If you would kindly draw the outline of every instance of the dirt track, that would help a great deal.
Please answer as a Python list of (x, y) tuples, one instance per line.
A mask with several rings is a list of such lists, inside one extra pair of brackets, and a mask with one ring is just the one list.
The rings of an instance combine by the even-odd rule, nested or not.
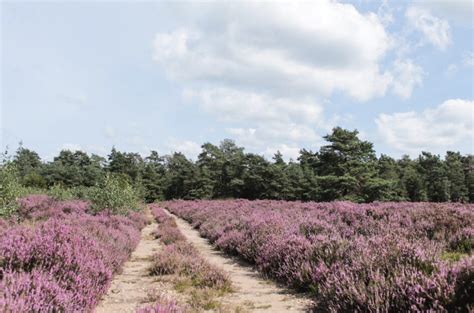
[(208, 240), (201, 237), (197, 230), (193, 229), (189, 223), (173, 215), (178, 226), (189, 242), (195, 246), (203, 257), (213, 264), (223, 269), (229, 274), (236, 291), (223, 298), (222, 302), (228, 304), (232, 307), (240, 306), (251, 312), (305, 312), (311, 303), (308, 299), (290, 292), (286, 289), (278, 286), (274, 282), (264, 279), (246, 263), (236, 258), (230, 257), (212, 247)]
[[(228, 256), (212, 247), (210, 243), (199, 235), (198, 231), (192, 228), (189, 223), (167, 212), (174, 217), (179, 228), (189, 243), (193, 244), (203, 257), (211, 263), (227, 272), (232, 282), (235, 292), (226, 295), (220, 300), (225, 306), (225, 312), (270, 312), (274, 313), (293, 312), (306, 312), (312, 301), (295, 294), (271, 281), (264, 279), (246, 263), (236, 258)], [(96, 309), (97, 313), (135, 312), (137, 308), (142, 307), (145, 303), (149, 302), (148, 293), (154, 289), (164, 291), (171, 290), (172, 286), (166, 284), (155, 277), (149, 275), (148, 270), (151, 265), (152, 255), (161, 248), (158, 240), (154, 239), (152, 232), (157, 226), (156, 221), (145, 227), (141, 233), (141, 241), (131, 256), (130, 260), (124, 264), (122, 273), (115, 276), (107, 293), (103, 298)]]
[(147, 302), (147, 293), (154, 288), (160, 288), (162, 283), (156, 281), (156, 278), (149, 275), (148, 270), (151, 264), (151, 256), (160, 248), (157, 240), (155, 240), (151, 233), (158, 225), (154, 222), (145, 227), (141, 233), (141, 239), (136, 249), (132, 254), (130, 260), (124, 264), (122, 273), (115, 276), (107, 293), (103, 298), (96, 309), (97, 313), (133, 312), (145, 302)]

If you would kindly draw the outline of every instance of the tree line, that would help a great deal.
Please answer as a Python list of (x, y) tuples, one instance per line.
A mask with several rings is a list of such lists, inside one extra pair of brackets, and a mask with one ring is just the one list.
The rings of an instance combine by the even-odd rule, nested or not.
[(231, 140), (225, 139), (218, 145), (205, 143), (196, 161), (192, 161), (180, 152), (162, 156), (153, 150), (146, 158), (137, 153), (121, 152), (113, 148), (107, 158), (79, 151), (62, 150), (51, 162), (42, 161), (36, 152), (20, 146), (9, 162), (16, 167), (22, 185), (34, 188), (50, 188), (56, 186), (67, 188), (95, 187), (109, 175), (116, 175), (128, 181), (147, 202), (166, 199), (211, 199), (220, 198), (272, 199), (314, 201), (348, 200), (357, 202), (392, 201), (474, 202), (474, 156), (448, 151), (444, 157), (423, 151), (415, 160), (405, 156), (397, 160), (387, 155), (376, 156), (372, 143), (359, 139), (357, 130), (352, 131), (336, 127), (331, 133), (323, 137), (328, 142), (317, 151), (302, 149), (297, 159), (286, 163), (278, 151), (270, 161), (260, 155), (246, 152)]

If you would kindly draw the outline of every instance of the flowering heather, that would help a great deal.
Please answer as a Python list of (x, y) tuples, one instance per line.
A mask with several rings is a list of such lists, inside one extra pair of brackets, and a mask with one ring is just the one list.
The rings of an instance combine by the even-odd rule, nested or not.
[(160, 239), (162, 243), (166, 245), (180, 241), (186, 240), (185, 239), (185, 238), (179, 230), (174, 226), (175, 227), (169, 225), (163, 224), (163, 225), (157, 228), (153, 233), (156, 239)]
[(157, 204), (150, 204), (149, 207), (151, 210), (153, 216), (158, 224), (169, 223), (173, 222), (175, 226), (175, 224), (172, 217), (168, 216), (164, 210)]
[(82, 200), (78, 200), (56, 201), (48, 196), (44, 195), (31, 195), (18, 199), (18, 213), (20, 218), (25, 219), (43, 220), (52, 217), (63, 217), (71, 213), (80, 214), (86, 213), (89, 208), (89, 203)]
[(474, 258), (473, 254), (474, 208), (473, 204), (389, 203), (355, 204), (348, 202), (316, 203), (235, 200), (231, 201), (174, 201), (163, 203), (164, 207), (193, 224), (204, 237), (208, 238), (219, 248), (229, 253), (239, 255), (254, 264), (264, 274), (301, 290), (312, 290), (318, 310), (335, 312), (348, 311), (380, 311), (384, 312), (413, 311), (466, 311), (474, 309)]
[(41, 216), (41, 222), (37, 222), (33, 227), (20, 224), (8, 228), (0, 239), (0, 311), (13, 312), (92, 311), (101, 295), (105, 293), (114, 274), (128, 258), (140, 239), (140, 228), (146, 222), (136, 214), (130, 217), (102, 214), (94, 216), (85, 213), (88, 209), (88, 203), (80, 201), (55, 201), (43, 195), (20, 199), (21, 214), (25, 217), (34, 218)]
[(225, 290), (229, 290), (231, 284), (227, 274), (218, 268), (208, 263), (191, 244), (187, 243), (183, 234), (179, 231), (173, 218), (167, 215), (162, 208), (154, 204), (151, 205), (152, 213), (159, 224), (156, 233), (165, 246), (162, 250), (155, 254), (153, 258), (153, 264), (150, 270), (151, 274), (156, 275), (177, 274), (186, 276), (192, 279), (194, 285), (203, 288), (207, 287)]
[(165, 213), (163, 209), (156, 204), (150, 204), (149, 206), (154, 217), (156, 221), (159, 225), (153, 233), (155, 238), (160, 239), (162, 243), (166, 245), (180, 241), (185, 241), (185, 238), (179, 230), (173, 218), (169, 216)]

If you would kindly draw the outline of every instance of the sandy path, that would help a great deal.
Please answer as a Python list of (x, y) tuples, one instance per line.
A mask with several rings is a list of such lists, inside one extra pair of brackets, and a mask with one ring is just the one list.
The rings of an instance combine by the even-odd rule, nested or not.
[(261, 278), (257, 272), (244, 262), (236, 258), (230, 257), (212, 247), (208, 240), (201, 237), (197, 230), (193, 229), (191, 225), (184, 220), (168, 212), (172, 216), (174, 217), (179, 228), (186, 237), (208, 261), (224, 270), (229, 274), (236, 292), (230, 294), (222, 299), (222, 302), (230, 305), (234, 307), (239, 306), (247, 309), (251, 312), (306, 312), (308, 307), (311, 303), (310, 299), (305, 298), (300, 295), (296, 295), (285, 289), (278, 286), (274, 282)]
[(102, 299), (96, 309), (97, 313), (108, 312), (134, 312), (137, 308), (142, 306), (147, 299), (147, 293), (156, 287), (158, 287), (160, 283), (156, 281), (156, 277), (148, 275), (148, 269), (151, 264), (151, 257), (159, 248), (159, 244), (152, 235), (152, 231), (157, 228), (157, 223), (153, 222), (142, 229), (141, 236), (141, 240), (136, 249), (132, 254), (130, 259), (124, 264), (122, 273), (115, 276), (107, 293)]

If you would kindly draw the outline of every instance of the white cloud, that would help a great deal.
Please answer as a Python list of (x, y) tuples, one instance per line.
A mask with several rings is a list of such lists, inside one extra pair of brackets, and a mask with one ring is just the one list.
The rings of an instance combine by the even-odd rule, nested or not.
[(463, 51), (460, 61), (461, 62), (449, 64), (445, 72), (448, 77), (452, 77), (459, 71), (463, 69), (471, 70), (472, 67), (474, 67), (474, 53), (471, 51), (465, 51), (464, 53)]
[(381, 22), (385, 25), (389, 25), (393, 23), (394, 22), (394, 18), (393, 13), (394, 9), (389, 5), (388, 0), (383, 0), (377, 11), (377, 15), (378, 15)]
[(110, 150), (105, 147), (101, 145), (89, 145), (84, 149), (88, 152), (96, 154), (100, 156), (106, 156), (109, 154)]
[(304, 99), (298, 98), (278, 98), (261, 93), (242, 91), (237, 89), (227, 88), (210, 88), (196, 91), (191, 90), (187, 90), (185, 96), (188, 100), (197, 99), (201, 106), (206, 112), (217, 115), (220, 120), (228, 122), (243, 121), (266, 122), (276, 122), (274, 121), (286, 122), (313, 123), (322, 122), (322, 114), (323, 108), (317, 103), (308, 98)]
[(282, 144), (278, 145), (269, 147), (263, 151), (263, 153), (268, 159), (272, 158), (277, 151), (280, 151), (286, 161), (289, 161), (290, 159), (295, 160), (298, 158), (299, 154), (300, 148), (296, 146), (290, 146), (285, 144)]
[(392, 83), (392, 89), (395, 94), (399, 96), (403, 99), (407, 99), (411, 96), (413, 89), (417, 86), (421, 86), (424, 74), (423, 69), (419, 66), (413, 63), (413, 61), (409, 59), (405, 60), (395, 60), (393, 67), (393, 71), (394, 79)]
[(68, 150), (72, 152), (77, 151), (83, 151), (83, 147), (82, 149), (81, 145), (70, 143), (66, 143), (61, 146), (60, 150)]
[(451, 42), (450, 31), (450, 26), (447, 20), (442, 19), (432, 15), (429, 10), (421, 7), (416, 6), (412, 6), (407, 8), (405, 15), (407, 19), (410, 26), (424, 35), (425, 40), (432, 44), (434, 46), (441, 50), (445, 50)]
[(258, 126), (255, 128), (227, 128), (226, 131), (242, 144), (251, 147), (257, 147), (267, 142), (289, 142), (312, 143), (319, 142), (320, 137), (314, 129), (308, 126), (299, 124), (273, 123), (270, 123), (262, 126)]
[(169, 5), (180, 26), (172, 31), (156, 33), (153, 43), (153, 60), (165, 70), (169, 78), (181, 84), (186, 99), (199, 103), (202, 109), (228, 125), (228, 133), (263, 151), (269, 146), (298, 144), (317, 141), (319, 136), (316, 132), (328, 129), (330, 122), (323, 114), (324, 100), (336, 93), (342, 93), (357, 101), (366, 101), (383, 95), (392, 87), (397, 89), (396, 94), (407, 97), (418, 83), (417, 79), (408, 86), (393, 85), (394, 76), (382, 66), (387, 53), (393, 46), (393, 40), (385, 30), (384, 23), (389, 23), (391, 13), (385, 10), (384, 22), (374, 13), (361, 14), (353, 5), (326, 0), (315, 1), (243, 2), (173, 3)]
[(171, 139), (168, 143), (167, 145), (170, 152), (180, 152), (182, 153), (188, 157), (195, 160), (201, 151), (201, 145), (195, 142), (188, 140), (180, 141), (175, 139)]
[(433, 11), (434, 13), (447, 19), (454, 23), (462, 25), (466, 25), (472, 28), (473, 26), (472, 20), (474, 15), (474, 3), (470, 0), (439, 0), (433, 1), (417, 1), (416, 5), (426, 8)]
[(452, 77), (458, 72), (459, 68), (457, 64), (451, 63), (453, 64), (449, 64), (445, 72), (445, 73), (448, 77)]
[[(170, 77), (182, 81), (230, 85), (242, 88), (270, 90), (274, 93), (292, 93), (327, 96), (336, 91), (343, 91), (358, 100), (366, 100), (384, 94), (389, 82), (389, 76), (380, 71), (379, 63), (390, 46), (390, 39), (378, 17), (374, 14), (362, 15), (352, 5), (335, 3), (331, 1), (305, 2), (290, 2), (264, 3), (247, 2), (199, 4), (195, 15), (182, 22), (188, 26), (166, 33), (157, 33), (154, 42), (154, 60), (164, 66)], [(175, 4), (177, 9), (181, 9), (181, 4)]]
[(422, 151), (445, 151), (451, 148), (470, 141), (470, 154), (474, 148), (472, 138), (474, 131), (473, 127), (474, 119), (474, 101), (458, 99), (449, 99), (433, 109), (427, 109), (419, 113), (413, 111), (407, 112), (388, 114), (380, 114), (375, 121), (377, 125), (379, 134), (385, 143), (404, 153), (415, 155)]
[(469, 67), (474, 67), (474, 52), (470, 51), (471, 52), (465, 52), (463, 55), (463, 57), (462, 62), (464, 66)]

